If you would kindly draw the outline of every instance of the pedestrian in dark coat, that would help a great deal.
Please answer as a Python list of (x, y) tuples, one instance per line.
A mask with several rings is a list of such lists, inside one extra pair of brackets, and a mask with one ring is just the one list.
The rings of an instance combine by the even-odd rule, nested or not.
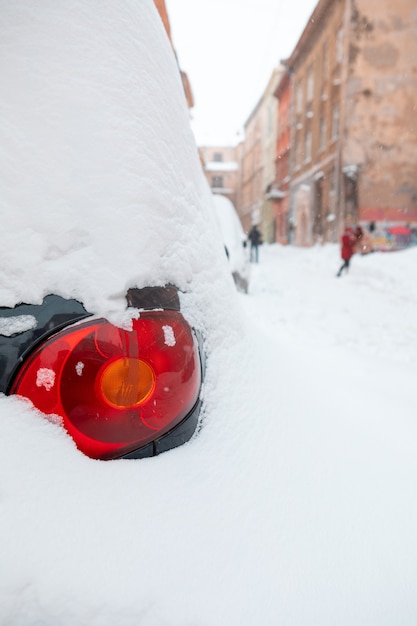
[(356, 238), (351, 227), (346, 227), (341, 239), (341, 256), (344, 261), (337, 274), (337, 278), (341, 276), (343, 270), (348, 271), (351, 257), (353, 256), (355, 250)]
[(257, 225), (254, 225), (251, 229), (248, 235), (249, 240), (251, 245), (250, 250), (250, 261), (256, 261), (257, 264), (259, 260), (259, 255), (258, 248), (261, 243), (262, 245), (262, 236), (259, 230)]

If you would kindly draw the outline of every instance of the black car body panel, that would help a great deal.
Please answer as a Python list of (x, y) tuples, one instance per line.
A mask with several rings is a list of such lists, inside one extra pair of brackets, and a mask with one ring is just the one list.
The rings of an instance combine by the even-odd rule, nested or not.
[(47, 295), (41, 305), (27, 304), (20, 304), (13, 308), (0, 307), (0, 318), (15, 318), (21, 316), (33, 316), (37, 322), (35, 326), (25, 331), (7, 336), (0, 334), (0, 391), (7, 394), (10, 390), (15, 373), (28, 354), (41, 342), (55, 332), (71, 324), (90, 316), (81, 303), (72, 299), (68, 300), (56, 295)]

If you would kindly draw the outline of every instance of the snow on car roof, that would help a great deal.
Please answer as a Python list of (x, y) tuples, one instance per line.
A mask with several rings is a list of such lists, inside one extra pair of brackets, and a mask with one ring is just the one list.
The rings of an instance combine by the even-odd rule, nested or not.
[[(221, 244), (213, 246), (215, 228), (209, 208), (210, 196), (200, 165), (175, 56), (153, 3), (84, 1), (74, 0), (70, 3), (35, 3), (27, 1), (3, 4), (0, 28), (0, 72), (3, 80), (0, 96), (0, 148), (2, 239), (0, 258), (0, 303), (9, 307), (21, 301), (39, 303), (48, 292), (80, 299), (89, 310), (120, 323), (125, 305), (126, 288), (171, 283), (198, 296), (198, 284), (211, 285), (220, 293), (224, 271)], [(229, 284), (226, 279), (222, 284), (226, 294)]]

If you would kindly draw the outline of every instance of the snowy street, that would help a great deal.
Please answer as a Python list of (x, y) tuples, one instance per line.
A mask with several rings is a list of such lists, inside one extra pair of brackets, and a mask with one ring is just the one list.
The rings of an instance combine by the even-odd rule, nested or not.
[(262, 247), (259, 267), (253, 264), (251, 295), (248, 304), (260, 326), (270, 328), (281, 339), (289, 338), (293, 341), (316, 348), (342, 347), (359, 356), (372, 356), (417, 365), (417, 327), (416, 322), (417, 292), (410, 266), (412, 259), (416, 260), (416, 250), (394, 253), (378, 253), (365, 256), (354, 255), (349, 275), (335, 278), (341, 263), (338, 245), (328, 245), (324, 247), (317, 246), (313, 250), (278, 246)]
[(189, 444), (151, 460), (100, 462), (82, 456), (59, 427), (43, 420), (15, 398), (2, 403), (1, 491), (3, 506), (0, 535), (2, 556), (0, 623), (17, 626), (40, 623), (44, 626), (179, 626), (284, 625), (323, 626), (415, 626), (417, 611), (417, 501), (415, 393), (416, 286), (412, 279), (417, 250), (353, 259), (350, 276), (335, 278), (339, 262), (337, 245), (311, 249), (261, 247), (259, 266), (252, 266), (251, 293), (237, 296), (243, 313), (238, 332), (210, 356), (205, 419), (201, 433)]

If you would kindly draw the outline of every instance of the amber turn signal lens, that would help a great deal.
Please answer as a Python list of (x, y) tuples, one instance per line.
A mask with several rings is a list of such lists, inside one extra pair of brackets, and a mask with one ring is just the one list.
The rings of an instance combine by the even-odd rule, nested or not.
[(151, 394), (155, 386), (155, 376), (150, 366), (142, 360), (134, 358), (119, 358), (108, 365), (101, 376), (100, 385), (104, 400), (113, 407), (123, 409), (140, 406)]

